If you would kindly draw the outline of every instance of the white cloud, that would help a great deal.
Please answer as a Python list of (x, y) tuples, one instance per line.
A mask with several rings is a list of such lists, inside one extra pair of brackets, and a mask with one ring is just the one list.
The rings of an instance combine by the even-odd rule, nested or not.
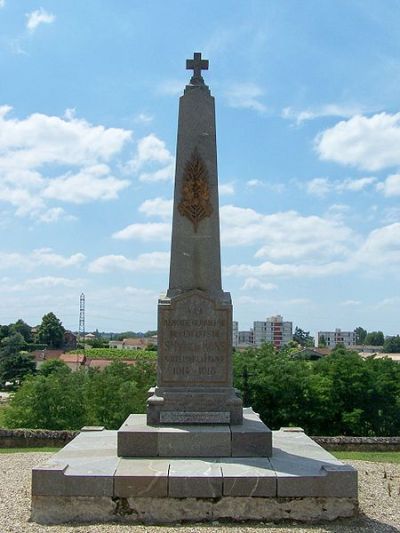
[(130, 131), (117, 128), (106, 128), (102, 126), (94, 126), (82, 119), (74, 118), (68, 119), (37, 113), (35, 113), (23, 120), (6, 118), (12, 108), (8, 106), (1, 106), (0, 111), (0, 149), (2, 153), (0, 162), (2, 169), (18, 168), (34, 170), (51, 163), (63, 165), (89, 165), (101, 161), (108, 161), (119, 152), (132, 135)]
[(162, 168), (152, 172), (144, 172), (139, 175), (139, 180), (143, 182), (149, 182), (172, 181), (174, 174), (174, 169), (175, 165), (173, 161), (172, 163)]
[(64, 209), (59, 207), (54, 207), (56, 208), (49, 208), (44, 210), (44, 212), (39, 214), (39, 217), (42, 222), (48, 223), (52, 223), (57, 221), (61, 219), (70, 220), (76, 220), (76, 217), (66, 214), (65, 210)]
[(377, 184), (377, 190), (379, 190), (387, 197), (400, 196), (400, 174), (389, 175), (383, 182)]
[(241, 286), (241, 290), (257, 289), (266, 290), (274, 290), (278, 288), (277, 284), (271, 283), (266, 283), (262, 282), (256, 278), (250, 277), (245, 279), (242, 288)]
[(371, 231), (367, 238), (355, 255), (355, 259), (361, 264), (368, 264), (377, 266), (398, 269), (400, 264), (400, 223), (396, 222)]
[(351, 265), (346, 262), (334, 262), (322, 264), (276, 264), (268, 261), (258, 265), (253, 265), (243, 264), (227, 266), (224, 270), (226, 275), (249, 276), (274, 277), (321, 277), (345, 273), (351, 270)]
[(159, 241), (169, 241), (171, 236), (171, 224), (169, 223), (159, 222), (161, 223), (136, 223), (129, 225), (121, 230), (116, 232), (112, 236), (113, 238), (122, 240), (137, 239), (144, 241), (150, 241), (154, 240)]
[(0, 8), (3, 8), (5, 5), (5, 0), (0, 0)]
[(363, 190), (377, 181), (375, 177), (362, 177), (364, 178), (353, 179), (349, 178), (342, 181), (338, 183), (336, 187), (338, 191), (342, 190), (355, 191), (355, 192)]
[(130, 286), (126, 286), (124, 290), (127, 294), (137, 296), (146, 296), (151, 295), (155, 296), (157, 295), (153, 291), (148, 289), (140, 288)]
[(286, 188), (285, 184), (283, 183), (276, 183), (264, 181), (262, 181), (258, 179), (247, 180), (246, 184), (248, 187), (253, 189), (256, 188), (264, 188), (269, 190), (275, 193), (282, 193)]
[(81, 287), (84, 281), (80, 279), (72, 279), (63, 277), (47, 276), (41, 277), (32, 279), (28, 279), (25, 283), (26, 287), (43, 288), (51, 288), (60, 286), (64, 287), (71, 288)]
[(141, 113), (139, 113), (135, 118), (135, 122), (141, 124), (149, 124), (154, 120), (154, 116), (151, 115), (143, 112)]
[(45, 266), (60, 268), (64, 268), (78, 266), (85, 260), (85, 255), (81, 253), (76, 253), (66, 257), (55, 253), (49, 248), (34, 249), (32, 252), (27, 254), (15, 253), (0, 252), (0, 269), (19, 268), (30, 270), (36, 267)]
[(137, 151), (134, 157), (126, 164), (125, 171), (137, 173), (141, 170), (139, 177), (139, 181), (149, 182), (166, 181), (172, 179), (174, 172), (174, 158), (166, 147), (165, 142), (158, 138), (155, 134), (152, 133), (138, 141), (137, 147)]
[(108, 200), (117, 198), (119, 192), (129, 186), (130, 182), (126, 180), (121, 180), (109, 175), (110, 169), (106, 164), (100, 164), (89, 167), (86, 167), (76, 174), (67, 174), (58, 178), (51, 180), (48, 186), (44, 189), (42, 194), (44, 198), (56, 199), (61, 201), (79, 204), (97, 200)]
[(331, 184), (328, 178), (314, 178), (306, 183), (306, 189), (307, 193), (315, 196), (322, 197), (326, 196), (331, 190)]
[(188, 82), (188, 80), (179, 80), (175, 79), (175, 80), (169, 79), (171, 80), (165, 80), (157, 86), (157, 92), (169, 96), (177, 96), (182, 94), (185, 86)]
[(341, 221), (331, 217), (303, 216), (294, 211), (282, 212), (269, 215), (263, 215), (251, 209), (244, 209), (233, 206), (223, 206), (221, 210), (222, 232), (222, 242), (226, 245), (258, 245), (255, 258), (267, 258), (260, 264), (243, 264), (231, 265), (225, 268), (225, 273), (246, 278), (244, 288), (257, 287), (257, 280), (264, 284), (267, 277), (299, 277), (326, 276), (348, 272), (354, 268), (351, 260), (353, 251), (359, 246), (360, 237)]
[(145, 201), (140, 205), (138, 210), (142, 213), (149, 217), (153, 216), (158, 217), (169, 219), (172, 217), (173, 203), (173, 199), (167, 200), (159, 197), (153, 199), (149, 199)]
[(341, 193), (346, 191), (355, 192), (360, 192), (376, 182), (376, 177), (363, 177), (361, 178), (347, 178), (343, 180), (330, 180), (327, 178), (315, 178), (306, 182), (306, 190), (308, 194), (320, 197), (324, 197), (328, 194), (334, 191)]
[(235, 193), (235, 188), (233, 183), (231, 181), (230, 183), (220, 184), (219, 187), (219, 194), (222, 195), (234, 195)]
[[(21, 216), (31, 215), (37, 219), (49, 222), (59, 219), (62, 213), (59, 207), (47, 207), (49, 199), (77, 202), (116, 198), (118, 192), (127, 186), (127, 182), (108, 175), (109, 171), (106, 165), (123, 147), (131, 138), (131, 132), (123, 129), (94, 126), (82, 119), (76, 118), (73, 110), (67, 110), (63, 118), (37, 113), (31, 115), (24, 119), (9, 118), (11, 106), (0, 106), (0, 200), (12, 204), (16, 209), (16, 213)], [(64, 175), (57, 176), (58, 167), (63, 169)], [(65, 167), (71, 168), (65, 175)]]
[(298, 126), (305, 121), (313, 120), (318, 118), (327, 117), (339, 117), (348, 118), (361, 113), (361, 109), (357, 106), (336, 104), (327, 104), (322, 106), (300, 111), (296, 110), (291, 107), (287, 107), (282, 110), (282, 118), (291, 120), (295, 122)]
[(341, 164), (354, 166), (366, 170), (375, 171), (400, 164), (400, 152), (398, 148), (400, 141), (400, 113), (390, 114), (382, 112), (369, 117), (358, 115), (346, 121), (339, 122), (335, 126), (324, 131), (315, 138), (315, 147), (321, 159), (333, 161)]
[(27, 13), (26, 16), (27, 19), (26, 26), (30, 31), (34, 31), (40, 24), (48, 24), (53, 23), (55, 19), (55, 15), (47, 12), (41, 6), (41, 8), (30, 13)]
[(240, 83), (232, 84), (229, 89), (226, 90), (225, 95), (229, 107), (238, 108), (250, 109), (264, 114), (267, 108), (259, 99), (264, 93), (262, 89), (255, 83), (250, 82), (248, 83)]
[(267, 257), (274, 258), (307, 256), (311, 252), (314, 256), (318, 249), (321, 256), (347, 253), (347, 241), (353, 242), (355, 237), (352, 231), (340, 221), (329, 218), (324, 218), (316, 216), (303, 216), (294, 211), (280, 212), (269, 215), (263, 215), (251, 209), (245, 209), (230, 205), (221, 207), (222, 242), (226, 245), (238, 246), (242, 245), (261, 244), (261, 248), (256, 253), (256, 257)]
[(246, 185), (249, 187), (259, 187), (264, 185), (264, 183), (260, 180), (257, 179), (247, 180)]
[(358, 300), (354, 300), (351, 299), (344, 301), (341, 304), (342, 306), (349, 307), (357, 306), (361, 304), (362, 303)]
[(117, 270), (136, 271), (154, 271), (167, 269), (169, 265), (169, 253), (165, 252), (153, 252), (139, 255), (135, 260), (129, 259), (122, 255), (107, 255), (98, 258), (89, 264), (88, 271), (95, 273), (104, 273)]

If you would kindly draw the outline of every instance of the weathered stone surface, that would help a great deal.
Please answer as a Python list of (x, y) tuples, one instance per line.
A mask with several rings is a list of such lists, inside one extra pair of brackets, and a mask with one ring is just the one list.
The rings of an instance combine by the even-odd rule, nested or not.
[(281, 498), (223, 497), (218, 499), (194, 498), (137, 498), (71, 497), (37, 496), (32, 498), (32, 520), (42, 524), (57, 524), (69, 522), (86, 523), (112, 522), (121, 518), (126, 522), (135, 523), (160, 524), (186, 522), (210, 521), (227, 519), (232, 521), (257, 520), (278, 522), (287, 520), (305, 522), (332, 521), (336, 519), (356, 516), (358, 512), (358, 500), (342, 498)]
[(258, 415), (251, 409), (245, 409), (243, 413), (243, 425), (231, 425), (232, 441), (232, 451), (231, 455), (234, 457), (270, 457), (272, 454), (272, 432), (261, 420)]
[(168, 493), (168, 485), (169, 461), (162, 459), (134, 459), (122, 458), (119, 463), (115, 473), (114, 496), (126, 498), (145, 497), (167, 497)]
[(232, 458), (230, 459), (221, 459), (219, 463), (222, 471), (223, 481), (223, 492), (224, 496), (269, 497), (276, 497), (276, 474), (267, 458)]
[(231, 451), (231, 436), (229, 426), (225, 425), (215, 426), (199, 426), (168, 427), (165, 428), (161, 427), (159, 433), (159, 455), (163, 457), (222, 457), (230, 455)]
[(218, 498), (222, 496), (222, 473), (219, 465), (209, 461), (197, 459), (183, 460), (174, 459), (170, 461), (169, 480), (169, 489), (168, 493), (170, 498)]
[(274, 432), (274, 450), (270, 461), (273, 468), (276, 472), (277, 480), (277, 495), (281, 497), (336, 497), (357, 498), (358, 491), (357, 478), (357, 471), (349, 465), (345, 465), (336, 459), (302, 432), (286, 431), (280, 431)]
[(116, 431), (104, 431), (102, 432), (86, 432), (79, 435), (59, 452), (53, 456), (49, 462), (32, 470), (32, 495), (71, 496), (113, 496), (113, 489), (114, 475), (118, 461), (116, 453)]
[(123, 457), (238, 457), (265, 457), (270, 455), (272, 444), (272, 432), (262, 423), (256, 413), (246, 410), (245, 419), (243, 426), (237, 426), (226, 424), (195, 424), (150, 426), (146, 424), (145, 415), (130, 415), (118, 432), (118, 456)]
[[(287, 519), (300, 520), (333, 519), (339, 516), (351, 516), (357, 512), (357, 474), (355, 470), (341, 463), (301, 432), (274, 431), (275, 452), (271, 458), (241, 458), (167, 459), (117, 458), (116, 431), (82, 433), (60, 452), (54, 455), (47, 464), (33, 470), (32, 486), (32, 518), (45, 523), (70, 520), (91, 521), (97, 512), (97, 521), (111, 520), (121, 514), (133, 521), (165, 522), (180, 520), (204, 520), (222, 518), (249, 520), (263, 519), (278, 520)], [(224, 426), (216, 426), (221, 432)], [(183, 427), (175, 427), (179, 433)], [(143, 414), (138, 420), (143, 422)], [(200, 426), (192, 426), (195, 431)], [(149, 499), (145, 494), (153, 495)]]
[(146, 415), (136, 414), (131, 414), (126, 420), (118, 431), (118, 456), (123, 457), (156, 457), (159, 455), (158, 440), (158, 427), (148, 426), (146, 420)]

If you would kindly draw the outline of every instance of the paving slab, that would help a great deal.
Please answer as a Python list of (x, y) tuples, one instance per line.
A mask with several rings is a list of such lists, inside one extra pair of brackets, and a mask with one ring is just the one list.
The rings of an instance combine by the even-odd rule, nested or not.
[(357, 471), (349, 465), (343, 464), (301, 431), (281, 431), (274, 432), (274, 445), (273, 454), (270, 460), (272, 467), (276, 472), (277, 480), (277, 497), (343, 497), (356, 498), (358, 493), (357, 482)]
[(39, 495), (67, 496), (113, 496), (114, 476), (119, 459), (116, 455), (116, 431), (98, 431), (81, 433), (45, 464), (33, 469), (32, 474), (32, 494)]
[(264, 497), (275, 497), (277, 492), (276, 475), (268, 458), (229, 458), (221, 459), (219, 464), (221, 468), (223, 479), (223, 496)]
[(168, 496), (172, 498), (218, 498), (222, 496), (222, 489), (223, 481), (221, 467), (211, 460), (191, 459), (172, 459), (170, 462), (169, 479), (169, 489)]

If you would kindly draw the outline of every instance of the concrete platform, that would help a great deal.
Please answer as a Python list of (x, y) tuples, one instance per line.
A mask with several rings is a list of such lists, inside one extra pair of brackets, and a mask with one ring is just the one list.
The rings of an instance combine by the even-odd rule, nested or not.
[(117, 431), (82, 432), (44, 465), (32, 470), (32, 521), (48, 524), (74, 521), (87, 522), (105, 522), (118, 520), (130, 522), (161, 523), (225, 519), (236, 520), (298, 520), (305, 521), (332, 520), (336, 518), (354, 516), (358, 511), (357, 488), (357, 471), (337, 460), (303, 433), (303, 431), (284, 430), (273, 432), (274, 446), (272, 457), (136, 458), (117, 457)]
[(147, 424), (146, 415), (136, 414), (130, 415), (118, 431), (117, 444), (117, 454), (121, 457), (263, 457), (272, 455), (272, 432), (251, 408), (245, 408), (243, 412), (243, 424), (239, 425), (222, 424), (184, 425), (162, 425), (152, 426)]

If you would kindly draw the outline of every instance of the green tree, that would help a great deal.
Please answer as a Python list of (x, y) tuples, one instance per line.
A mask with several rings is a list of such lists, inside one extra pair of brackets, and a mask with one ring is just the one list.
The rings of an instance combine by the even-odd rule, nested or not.
[(47, 344), (50, 348), (59, 348), (63, 346), (64, 340), (64, 336), (65, 330), (61, 322), (54, 313), (51, 312), (43, 316), (41, 324), (38, 330), (38, 336), (39, 342)]
[(25, 322), (21, 319), (20, 319), (14, 324), (10, 325), (10, 329), (15, 332), (20, 333), (24, 338), (25, 342), (30, 343), (28, 342), (32, 342), (32, 328)]
[(313, 347), (314, 345), (314, 339), (311, 335), (310, 337), (309, 331), (305, 331), (298, 327), (295, 327), (295, 332), (293, 336), (293, 340), (297, 342), (302, 346), (307, 347)]
[(0, 343), (0, 361), (15, 355), (25, 347), (25, 342), (23, 337), (20, 333), (16, 332), (17, 333), (12, 333), (8, 336), (3, 338)]
[(36, 371), (36, 365), (33, 357), (23, 352), (18, 353), (4, 358), (0, 363), (0, 383), (10, 382), (14, 385), (18, 384), (29, 374), (34, 374)]
[(0, 341), (4, 338), (9, 336), (10, 334), (10, 329), (8, 325), (0, 325)]
[(383, 351), (389, 353), (400, 353), (400, 337), (398, 334), (397, 336), (391, 337), (385, 340), (383, 346)]
[(38, 372), (40, 375), (47, 376), (59, 372), (70, 373), (71, 371), (67, 364), (60, 360), (56, 359), (52, 359), (47, 361), (43, 362)]
[(354, 331), (356, 335), (356, 343), (360, 345), (364, 344), (367, 334), (367, 330), (363, 329), (361, 326), (356, 328), (355, 329)]
[(23, 428), (63, 430), (68, 429), (79, 429), (86, 424), (86, 408), (84, 400), (84, 386), (87, 376), (85, 372), (73, 372), (69, 373), (57, 372), (47, 376), (41, 375), (33, 377), (28, 377), (14, 395), (5, 414), (5, 424), (12, 429), (16, 427)]
[(378, 346), (383, 346), (384, 342), (384, 335), (382, 331), (372, 331), (374, 332), (370, 332), (366, 335), (364, 343), (367, 345)]
[(51, 429), (79, 429), (85, 425), (103, 425), (109, 429), (117, 429), (130, 413), (144, 413), (149, 387), (154, 384), (156, 377), (155, 363), (151, 360), (142, 360), (131, 366), (120, 362), (113, 363), (102, 371), (90, 369), (73, 372), (51, 362), (45, 363), (36, 377), (27, 377), (15, 394), (6, 413), (6, 423), (8, 427), (21, 427)]

